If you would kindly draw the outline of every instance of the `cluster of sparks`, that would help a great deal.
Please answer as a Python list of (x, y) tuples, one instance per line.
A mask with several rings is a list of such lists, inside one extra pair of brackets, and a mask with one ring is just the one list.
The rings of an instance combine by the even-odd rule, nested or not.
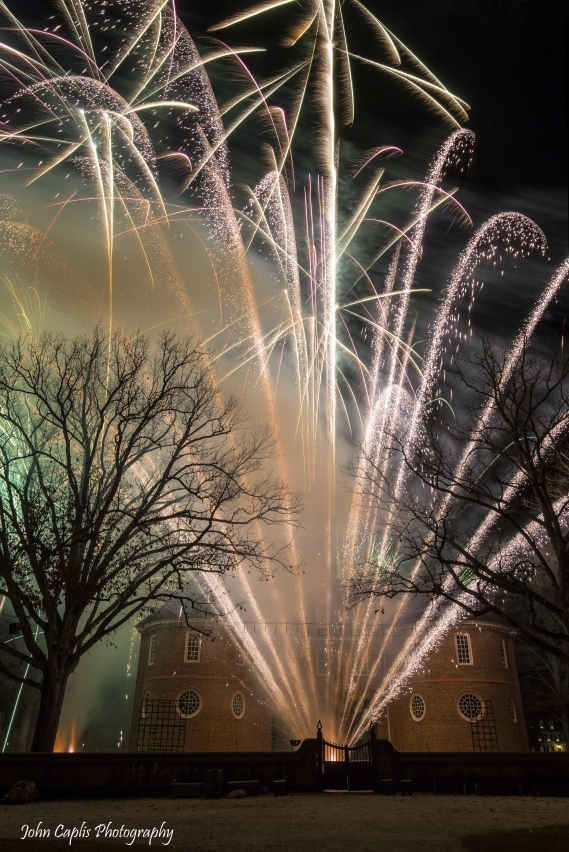
[[(394, 559), (389, 511), (379, 516), (376, 499), (358, 486), (371, 457), (384, 474), (391, 469), (397, 494), (406, 488), (406, 473), (394, 457), (390, 436), (394, 428), (410, 448), (423, 439), (424, 418), (433, 400), (443, 397), (443, 375), (461, 337), (470, 333), (469, 310), (478, 290), (477, 267), (505, 255), (525, 255), (545, 251), (545, 237), (530, 219), (511, 213), (495, 216), (474, 234), (463, 253), (441, 298), (422, 358), (415, 347), (411, 303), (428, 217), (442, 205), (451, 206), (464, 221), (469, 218), (451, 191), (442, 188), (443, 179), (450, 170), (469, 170), (474, 136), (461, 127), (468, 106), (448, 90), (359, 0), (270, 0), (216, 25), (207, 55), (201, 56), (176, 12), (175, 0), (61, 0), (43, 30), (27, 27), (3, 1), (0, 8), (11, 36), (0, 43), (0, 68), (5, 89), (0, 126), (0, 144), (26, 153), (20, 168), (29, 186), (52, 175), (77, 177), (67, 196), (54, 200), (55, 220), (73, 203), (96, 205), (106, 255), (105, 315), (113, 325), (115, 252), (119, 236), (134, 239), (154, 287), (158, 264), (169, 275), (179, 308), (211, 345), (225, 341), (213, 359), (223, 380), (240, 369), (254, 381), (278, 435), (278, 376), (286, 353), (295, 377), (296, 428), (293, 452), (302, 454), (307, 493), (316, 483), (327, 495), (325, 540), (321, 571), (329, 625), (338, 620), (331, 589), (338, 574), (344, 580), (374, 552), (374, 560), (388, 566)], [(333, 674), (326, 682), (326, 704), (339, 710), (335, 737), (355, 742), (395, 697), (458, 616), (458, 609), (429, 607), (388, 669), (384, 654), (404, 615), (404, 602), (396, 608), (381, 645), (370, 641), (381, 617), (374, 604), (361, 605), (339, 640), (329, 630), (328, 648)], [(389, 76), (420, 97), (452, 127), (452, 133), (435, 158), (424, 180), (383, 183), (382, 159), (401, 152), (386, 144), (369, 151), (350, 171), (360, 194), (344, 220), (339, 210), (339, 128), (355, 121), (352, 63)], [(321, 708), (309, 630), (279, 636), (250, 633), (224, 579), (211, 574), (199, 579), (263, 681), (273, 706), (294, 736), (311, 736)], [(246, 64), (247, 55), (260, 48), (231, 48), (216, 35), (236, 26), (242, 36), (248, 20), (292, 4), (296, 18), (288, 39), (302, 58), (269, 80), (258, 81)], [(201, 328), (194, 315), (191, 289), (177, 269), (167, 244), (174, 225), (210, 235), (203, 242), (218, 284), (219, 322), (214, 334)], [(267, 167), (242, 209), (235, 209), (229, 164), (231, 137), (245, 121), (261, 112), (274, 139), (267, 152)], [(340, 560), (332, 552), (339, 528), (336, 507), (337, 436), (347, 426), (362, 442)], [(248, 253), (260, 245), (269, 250), (280, 286), (277, 319), (267, 328), (252, 284)], [(317, 110), (319, 134), (309, 185), (296, 194), (292, 153), (308, 105)], [(245, 80), (241, 91), (222, 107), (217, 103), (206, 71), (209, 63), (229, 60)], [(556, 273), (512, 345), (505, 377), (567, 275), (567, 264)], [(395, 227), (380, 215), (384, 193), (414, 188), (417, 200), (404, 227)], [(351, 52), (345, 16), (349, 8), (375, 44), (371, 57)], [(256, 622), (267, 621), (247, 572), (240, 570), (238, 592)], [(307, 590), (299, 570), (295, 576), (297, 622), (308, 624)], [(364, 228), (376, 250), (366, 262), (357, 256)], [(276, 580), (271, 585), (272, 606), (287, 619)], [(281, 434), (280, 475), (287, 479), (287, 451)], [(365, 328), (365, 351), (354, 342), (353, 327)], [(178, 202), (170, 202), (162, 184), (176, 185)], [(477, 541), (490, 532), (491, 520), (472, 534)], [(290, 532), (292, 562), (303, 563)], [(285, 109), (277, 102), (281, 91), (291, 92)], [(383, 257), (390, 258), (387, 273), (378, 273)]]

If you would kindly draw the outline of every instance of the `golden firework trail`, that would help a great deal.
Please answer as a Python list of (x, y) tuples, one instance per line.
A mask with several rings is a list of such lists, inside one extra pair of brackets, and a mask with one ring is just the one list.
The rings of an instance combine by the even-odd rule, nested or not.
[[(77, 205), (96, 210), (94, 242), (103, 245), (106, 273), (97, 311), (112, 327), (119, 323), (120, 259), (126, 249), (140, 256), (154, 306), (172, 306), (146, 325), (151, 329), (172, 322), (200, 334), (209, 346), (221, 388), (239, 388), (259, 416), (268, 419), (278, 439), (277, 469), (282, 479), (299, 480), (321, 522), (318, 547), (287, 532), (292, 573), (259, 587), (242, 566), (228, 582), (211, 574), (198, 579), (264, 682), (269, 701), (292, 736), (311, 736), (318, 716), (324, 718), (328, 735), (354, 742), (383, 710), (459, 614), (452, 608), (426, 611), (388, 670), (384, 652), (405, 617), (404, 604), (396, 608), (380, 649), (370, 638), (382, 623), (374, 605), (362, 605), (348, 620), (332, 594), (338, 579), (347, 580), (369, 561), (389, 567), (397, 562), (390, 513), (378, 513), (376, 495), (360, 487), (371, 460), (384, 475), (391, 470), (397, 492), (407, 487), (404, 469), (396, 463), (390, 438), (393, 428), (410, 447), (422, 440), (424, 416), (434, 400), (445, 400), (441, 381), (459, 338), (471, 330), (461, 322), (461, 307), (475, 298), (477, 266), (498, 256), (544, 251), (544, 236), (532, 222), (514, 213), (494, 217), (474, 234), (442, 294), (427, 344), (420, 352), (415, 338), (414, 292), (428, 218), (443, 206), (469, 221), (453, 190), (442, 186), (447, 174), (471, 167), (474, 135), (461, 127), (469, 106), (452, 92), (359, 0), (272, 0), (248, 7), (210, 28), (213, 38), (202, 56), (177, 14), (175, 0), (58, 0), (41, 30), (20, 20), (18, 5), (0, 1), (0, 13), (7, 24), (0, 41), (0, 69), (3, 91), (0, 143), (7, 153), (22, 152), (22, 181), (35, 193), (56, 177), (75, 175), (74, 190), (44, 206), (53, 216), (41, 235), (26, 231), (28, 265), (44, 258), (60, 225)], [(387, 160), (402, 151), (382, 142), (345, 169), (341, 129), (357, 121), (352, 70), (355, 62), (369, 75), (382, 74), (433, 109), (452, 131), (422, 180), (386, 181)], [(247, 192), (247, 204), (237, 208), (229, 161), (232, 140), (249, 120), (261, 118), (268, 133), (264, 172)], [(246, 45), (248, 21), (280, 19), (285, 14), (294, 63), (264, 80), (246, 64), (263, 49)], [(202, 294), (175, 239), (190, 234), (214, 280), (214, 308), (195, 309)], [(348, 507), (339, 507), (337, 473), (346, 444), (352, 438), (362, 443)], [(563, 266), (544, 293), (511, 349), (511, 367), (568, 273)], [(308, 119), (319, 126), (306, 186), (299, 186), (293, 156)], [(29, 291), (10, 284), (19, 320), (0, 315), (8, 334), (23, 324), (35, 329), (39, 315)], [(241, 88), (223, 105), (217, 103), (207, 71), (224, 62), (239, 76)], [(388, 193), (413, 192), (416, 199), (404, 225), (389, 223), (384, 211)], [(322, 691), (315, 667), (311, 631), (323, 632), (334, 673)], [(260, 292), (253, 279), (259, 250), (272, 261), (273, 281)], [(10, 252), (25, 232), (8, 221), (0, 235)], [(371, 44), (366, 54), (350, 49), (350, 34), (356, 28)], [(356, 196), (345, 215), (342, 196), (348, 183)], [(246, 46), (234, 47), (224, 41), (237, 36)], [(314, 619), (315, 599), (325, 606)], [(268, 623), (291, 627), (273, 632)]]

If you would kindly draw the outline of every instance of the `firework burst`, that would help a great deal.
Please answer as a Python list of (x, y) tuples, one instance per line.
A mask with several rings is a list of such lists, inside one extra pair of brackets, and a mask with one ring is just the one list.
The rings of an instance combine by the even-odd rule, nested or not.
[[(301, 457), (302, 486), (313, 498), (322, 527), (318, 566), (303, 575), (302, 564), (317, 555), (289, 541), (295, 572), (283, 583), (277, 579), (261, 595), (244, 569), (229, 586), (213, 575), (199, 581), (219, 607), (263, 679), (272, 704), (294, 735), (311, 735), (317, 715), (327, 713), (327, 724), (345, 739), (356, 739), (396, 693), (457, 614), (446, 609), (433, 627), (433, 612), (425, 613), (388, 673), (380, 677), (385, 647), (404, 616), (403, 605), (396, 610), (380, 651), (370, 640), (381, 620), (372, 606), (360, 608), (348, 625), (333, 599), (332, 586), (370, 558), (387, 570), (398, 558), (391, 539), (391, 515), (378, 516), (374, 495), (355, 487), (343, 523), (336, 508), (339, 435), (346, 429), (362, 441), (356, 468), (363, 474), (370, 458), (385, 473), (392, 470), (396, 489), (405, 489), (405, 471), (396, 464), (389, 436), (394, 427), (409, 446), (422, 440), (425, 414), (435, 399), (444, 399), (443, 376), (461, 335), (469, 334), (469, 310), (480, 286), (479, 266), (500, 254), (523, 255), (544, 250), (544, 236), (530, 220), (513, 213), (494, 217), (471, 238), (444, 292), (422, 356), (416, 347), (412, 297), (429, 215), (442, 206), (451, 207), (466, 222), (469, 217), (443, 181), (450, 171), (467, 171), (472, 163), (473, 134), (461, 128), (469, 109), (361, 2), (268, 0), (212, 27), (206, 54), (201, 55), (177, 15), (174, 0), (59, 0), (41, 31), (18, 19), (8, 3), (0, 2), (7, 27), (0, 49), (3, 96), (0, 142), (5, 151), (24, 160), (18, 170), (30, 192), (72, 173), (76, 181), (64, 198), (50, 200), (51, 220), (26, 254), (27, 268), (52, 230), (79, 205), (95, 211), (96, 244), (105, 246), (104, 295), (96, 306), (111, 326), (117, 323), (117, 277), (119, 249), (136, 251), (161, 318), (165, 315), (201, 333), (213, 348), (212, 360), (222, 387), (238, 381), (280, 437), (278, 464), (282, 479), (293, 479)], [(385, 159), (402, 152), (394, 146), (380, 144), (342, 171), (341, 128), (356, 121), (352, 69), (357, 62), (370, 74), (384, 74), (421, 99), (453, 129), (422, 180), (385, 182)], [(230, 46), (219, 39), (236, 32), (246, 36), (248, 20), (268, 14), (278, 16), (288, 5), (295, 18), (287, 38), (295, 58), (290, 66), (266, 80), (258, 80), (247, 65), (247, 55), (260, 49)], [(258, 114), (271, 134), (264, 169), (238, 209), (229, 164), (232, 134)], [(190, 232), (213, 270), (215, 311), (208, 306), (206, 320), (196, 314), (201, 286), (185, 273), (185, 253), (173, 245), (175, 236)], [(324, 699), (318, 689), (309, 624), (315, 589), (325, 608), (320, 618), (335, 676), (327, 679)], [(316, 115), (319, 131), (307, 186), (296, 187), (293, 154), (307, 114)], [(240, 74), (241, 90), (220, 108), (206, 72), (211, 63), (227, 62)], [(394, 226), (384, 214), (386, 193), (414, 190), (416, 201), (403, 225)], [(250, 274), (258, 248), (271, 256), (276, 286), (261, 298)], [(530, 335), (568, 273), (564, 267), (545, 291), (523, 329)], [(348, 34), (356, 26), (369, 37), (369, 53), (353, 53)], [(347, 215), (339, 201), (341, 186), (357, 187)], [(235, 601), (243, 602), (258, 628), (253, 632)], [(296, 623), (295, 629), (262, 629), (272, 617), (274, 624)], [(523, 335), (512, 344), (511, 363), (518, 357)], [(355, 340), (353, 328), (364, 329), (365, 346)]]

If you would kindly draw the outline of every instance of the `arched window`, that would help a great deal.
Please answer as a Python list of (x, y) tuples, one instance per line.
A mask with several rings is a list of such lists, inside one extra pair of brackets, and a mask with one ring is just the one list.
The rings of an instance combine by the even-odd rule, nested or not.
[(411, 696), (409, 707), (411, 715), (414, 721), (418, 722), (422, 720), (425, 714), (426, 708), (425, 702), (423, 698), (419, 694), (415, 694)]
[(470, 692), (466, 692), (459, 696), (457, 703), (457, 709), (462, 718), (470, 722), (474, 722), (482, 718), (484, 706), (481, 698), (475, 694)]
[(193, 718), (200, 712), (202, 705), (202, 700), (200, 695), (195, 689), (189, 689), (182, 692), (177, 699), (177, 709), (180, 715), (185, 718)]
[(232, 711), (235, 718), (239, 719), (243, 717), (245, 708), (245, 702), (243, 694), (241, 692), (237, 692), (233, 697), (231, 704)]

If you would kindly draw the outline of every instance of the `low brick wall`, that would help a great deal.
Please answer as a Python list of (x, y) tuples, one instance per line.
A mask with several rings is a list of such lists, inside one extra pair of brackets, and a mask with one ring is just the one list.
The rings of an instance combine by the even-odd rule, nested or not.
[(291, 789), (306, 792), (317, 790), (316, 739), (304, 740), (296, 752), (210, 752), (188, 753), (130, 753), (102, 754), (98, 753), (0, 754), (0, 797), (21, 779), (34, 781), (43, 799), (155, 796), (169, 796), (171, 782), (202, 782), (207, 769), (224, 769), (224, 781), (257, 779), (271, 789), (274, 780), (287, 778)]
[(492, 753), (452, 752), (397, 752), (387, 740), (378, 740), (378, 769), (380, 778), (411, 779), (419, 784), (456, 779), (472, 784), (490, 782), (494, 783), (509, 782), (522, 785), (525, 792), (531, 792), (534, 785), (545, 784), (569, 785), (569, 753), (504, 752)]
[[(171, 782), (202, 782), (207, 769), (224, 769), (225, 782), (256, 779), (271, 789), (274, 780), (287, 777), (289, 789), (304, 792), (318, 791), (317, 760), (317, 739), (307, 739), (296, 752), (119, 753), (115, 754), (82, 753), (30, 754), (0, 754), (0, 796), (21, 779), (34, 780), (43, 799), (155, 796), (169, 796)], [(417, 788), (432, 789), (433, 782), (442, 782), (454, 779), (466, 782), (473, 791), (475, 784), (522, 785), (524, 792), (533, 792), (538, 785), (557, 785), (569, 788), (569, 753), (425, 753), (397, 752), (387, 740), (377, 742), (376, 772), (379, 779), (393, 778), (397, 787), (402, 779), (413, 779)]]

